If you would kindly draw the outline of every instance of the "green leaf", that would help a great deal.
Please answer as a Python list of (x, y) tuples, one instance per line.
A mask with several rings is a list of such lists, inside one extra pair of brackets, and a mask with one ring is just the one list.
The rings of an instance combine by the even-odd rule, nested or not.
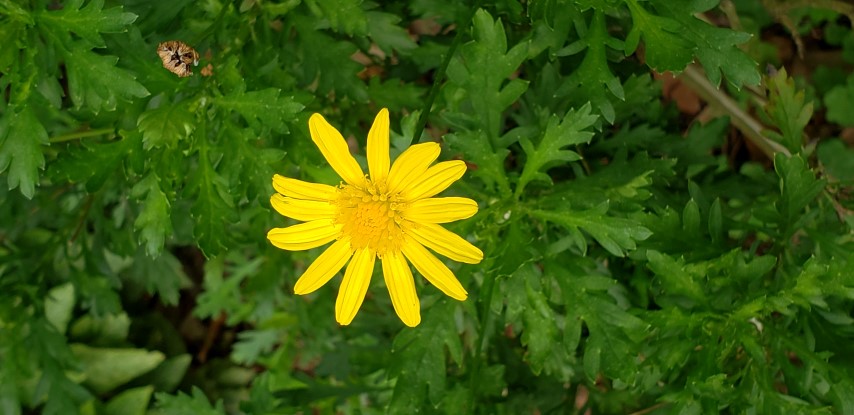
[(826, 183), (825, 179), (816, 179), (815, 175), (806, 163), (803, 157), (797, 154), (789, 157), (777, 152), (774, 161), (775, 170), (780, 178), (780, 184), (781, 198), (776, 207), (783, 220), (783, 224), (790, 227), (794, 226), (803, 209), (813, 201), (824, 188)]
[(46, 11), (37, 15), (38, 22), (53, 30), (62, 30), (74, 33), (94, 47), (104, 47), (105, 43), (99, 33), (115, 33), (124, 32), (126, 26), (134, 22), (138, 18), (135, 14), (122, 11), (121, 6), (103, 10), (104, 0), (91, 0), (86, 7), (82, 8), (83, 0), (71, 0), (64, 3), (63, 7), (58, 10)]
[(105, 315), (102, 317), (94, 317), (90, 314), (85, 315), (74, 322), (69, 331), (69, 337), (80, 340), (85, 340), (88, 345), (99, 345), (120, 344), (126, 341), (129, 331), (131, 322), (127, 314), (123, 312), (115, 315)]
[(258, 273), (260, 268), (264, 262), (263, 257), (244, 262), (242, 257), (226, 255), (210, 259), (205, 263), (204, 274), (204, 291), (197, 298), (197, 304), (194, 310), (194, 315), (203, 318), (215, 317), (222, 313), (228, 316), (226, 323), (230, 325), (237, 324), (252, 311), (253, 305), (245, 300), (240, 288), (245, 282), (247, 278)]
[(68, 328), (68, 324), (71, 319), (75, 303), (75, 288), (73, 284), (69, 283), (64, 284), (53, 288), (48, 292), (48, 296), (45, 300), (45, 315), (48, 321), (56, 328), (58, 332), (64, 334)]
[(194, 220), (193, 233), (199, 246), (208, 257), (216, 256), (228, 246), (227, 242), (231, 239), (228, 232), (227, 224), (236, 221), (237, 216), (234, 209), (233, 198), (229, 192), (228, 184), (224, 178), (216, 172), (209, 159), (206, 148), (207, 144), (202, 144), (197, 169), (187, 180), (187, 190), (194, 198), (191, 213)]
[(574, 211), (570, 210), (556, 211), (535, 210), (530, 212), (533, 217), (560, 225), (571, 232), (576, 232), (580, 228), (593, 237), (604, 248), (613, 255), (620, 257), (625, 256), (626, 252), (637, 248), (636, 241), (647, 239), (652, 233), (635, 220), (607, 216), (609, 206), (607, 202), (592, 209), (583, 211)]
[(591, 106), (587, 104), (578, 110), (571, 110), (561, 119), (553, 114), (550, 118), (541, 139), (535, 149), (533, 143), (528, 139), (523, 137), (519, 142), (528, 157), (516, 187), (515, 195), (518, 199), (528, 183), (535, 180), (551, 183), (551, 178), (544, 172), (539, 171), (549, 165), (580, 160), (581, 156), (572, 150), (562, 149), (565, 147), (589, 142), (593, 134), (584, 130), (591, 126), (596, 121), (597, 116), (591, 114)]
[(552, 275), (559, 285), (567, 312), (564, 344), (569, 353), (573, 353), (579, 345), (582, 323), (587, 326), (588, 334), (584, 345), (583, 366), (588, 379), (595, 379), (599, 374), (631, 384), (639, 374), (637, 345), (646, 337), (648, 324), (617, 305), (617, 300), (613, 296), (618, 286), (615, 281), (602, 276), (590, 275), (580, 269), (569, 270), (555, 264), (546, 264), (545, 274)]
[(281, 340), (282, 336), (279, 330), (269, 330), (249, 330), (238, 333), (238, 341), (233, 346), (231, 357), (233, 361), (239, 364), (250, 365), (255, 363), (261, 355), (270, 353), (273, 349)]
[(417, 45), (411, 38), (409, 32), (398, 25), (402, 19), (398, 15), (389, 13), (373, 11), (366, 12), (368, 24), (367, 30), (370, 37), (385, 53), (390, 55), (395, 51), (404, 54), (415, 49)]
[(293, 97), (280, 97), (281, 90), (273, 87), (259, 91), (252, 91), (248, 92), (236, 91), (224, 96), (215, 99), (214, 104), (224, 109), (234, 111), (241, 115), (251, 127), (257, 131), (263, 131), (266, 126), (279, 133), (288, 133), (287, 122), (296, 120), (296, 116), (305, 106), (295, 101)]
[[(340, 39), (332, 38), (312, 25), (311, 21), (307, 19), (298, 19), (295, 23), (295, 29), (301, 41), (299, 45), (301, 58), (298, 66), (300, 81), (307, 85), (316, 82), (318, 92), (325, 94), (333, 92), (339, 96), (347, 96), (357, 102), (364, 102), (369, 100), (364, 83), (356, 75), (365, 68), (350, 58), (358, 49), (354, 44)], [(325, 53), (316, 53), (323, 50)]]
[(145, 415), (154, 390), (153, 386), (146, 386), (126, 390), (120, 393), (113, 398), (104, 406), (103, 415)]
[(455, 306), (445, 298), (436, 303), (426, 312), (423, 320), (419, 326), (401, 331), (394, 339), (389, 373), (397, 378), (388, 413), (411, 413), (412, 408), (422, 407), (426, 397), (434, 405), (438, 404), (444, 396), (446, 385), (446, 345), (454, 361), (460, 363), (462, 358), (462, 347), (460, 339), (452, 323)]
[(708, 230), (710, 236), (713, 243), (719, 243), (723, 241), (725, 236), (723, 226), (723, 216), (720, 198), (716, 198), (712, 204), (709, 211)]
[(49, 143), (47, 133), (33, 112), (30, 106), (25, 106), (20, 112), (8, 111), (0, 121), (0, 174), (8, 170), (7, 182), (10, 190), (20, 186), (21, 193), (30, 200), (35, 195), (35, 187), (38, 182), (38, 170), (44, 168), (45, 162), (41, 146)]
[(683, 210), (683, 213), (682, 217), (683, 225), (682, 229), (689, 238), (692, 237), (698, 238), (702, 237), (700, 211), (699, 206), (696, 201), (692, 198), (688, 202)]
[[(708, 302), (702, 286), (699, 281), (706, 277), (705, 270), (686, 266), (683, 259), (678, 260), (654, 250), (650, 250), (645, 253), (648, 261), (647, 266), (652, 270), (661, 281), (661, 285), (666, 291), (668, 296), (683, 296), (693, 301), (693, 304), (698, 304), (702, 305)], [(692, 308), (689, 303), (685, 308)]]
[(191, 355), (184, 353), (166, 359), (154, 369), (138, 378), (134, 383), (139, 384), (151, 385), (158, 391), (173, 391), (180, 385), (186, 374), (193, 360)]
[[(606, 30), (604, 13), (596, 9), (585, 37), (577, 43), (586, 47), (586, 53), (579, 67), (567, 78), (565, 83), (555, 93), (556, 97), (571, 94), (576, 94), (581, 97), (582, 102), (589, 101), (608, 123), (613, 123), (616, 117), (610, 95), (620, 100), (625, 100), (625, 95), (620, 79), (613, 75), (607, 61), (607, 46), (613, 40)], [(578, 92), (570, 91), (574, 87), (578, 87)]]
[(625, 0), (631, 13), (632, 19), (632, 27), (625, 41), (625, 53), (629, 55), (635, 51), (641, 37), (644, 39), (646, 64), (657, 72), (674, 71), (681, 72), (693, 58), (693, 45), (685, 39), (682, 24), (670, 18), (657, 15), (652, 13), (639, 4), (637, 0)]
[(851, 162), (854, 158), (854, 149), (846, 145), (843, 141), (836, 139), (824, 140), (820, 141), (816, 151), (818, 157), (826, 171), (830, 176), (839, 181), (850, 182), (854, 181), (854, 166)]
[(307, 0), (306, 2), (315, 14), (324, 16), (328, 21), (329, 25), (338, 31), (343, 32), (350, 36), (355, 35), (364, 35), (368, 29), (368, 21), (364, 11), (361, 6), (364, 0)]
[(488, 12), (480, 8), (473, 17), (473, 41), (461, 46), (457, 57), (451, 61), (447, 69), (448, 81), (466, 91), (467, 97), (473, 107), (475, 116), (471, 121), (485, 130), (493, 142), (498, 138), (503, 122), (502, 112), (516, 101), (526, 91), (528, 82), (518, 79), (507, 80), (516, 71), (527, 56), (527, 42), (517, 44), (508, 50), (507, 38), (501, 20), (494, 20)]
[[(558, 315), (550, 305), (543, 286), (551, 283), (550, 279), (543, 275), (535, 265), (528, 263), (515, 272), (510, 278), (507, 294), (507, 325), (514, 325), (518, 324), (522, 331), (521, 341), (527, 348), (525, 359), (529, 364), (532, 372), (537, 375), (544, 374), (554, 376), (563, 381), (569, 381), (572, 372), (567, 368), (570, 364), (570, 355), (565, 348), (554, 346), (562, 342), (558, 332), (560, 327)], [(514, 314), (521, 314), (521, 321), (517, 322)]]
[(131, 195), (137, 198), (146, 197), (142, 204), (142, 208), (134, 223), (134, 228), (141, 231), (139, 238), (145, 246), (145, 251), (150, 257), (155, 258), (162, 252), (166, 238), (173, 233), (170, 215), (170, 203), (166, 195), (160, 188), (159, 179), (154, 172), (148, 174), (145, 178), (135, 185), (131, 191)]
[(789, 78), (785, 69), (781, 69), (777, 74), (768, 79), (769, 101), (764, 110), (775, 126), (779, 129), (781, 133), (765, 130), (765, 135), (781, 143), (793, 153), (799, 152), (804, 143), (804, 128), (809, 122), (813, 113), (813, 106), (812, 102), (805, 103), (804, 90), (796, 90), (793, 79)]
[(709, 9), (710, 5), (700, 5), (689, 2), (675, 2), (664, 0), (653, 0), (656, 9), (666, 16), (679, 22), (682, 26), (678, 33), (693, 44), (693, 51), (705, 70), (707, 76), (713, 85), (719, 86), (722, 73), (731, 84), (740, 89), (744, 85), (759, 85), (760, 77), (756, 62), (737, 46), (750, 40), (750, 34), (735, 31), (731, 29), (716, 27), (695, 17), (695, 14)]
[[(234, 190), (245, 192), (246, 198), (250, 200), (260, 200), (266, 204), (273, 190), (270, 179), (281, 166), (286, 153), (276, 148), (261, 148), (266, 142), (250, 129), (239, 128), (228, 122), (223, 129), (225, 136), (230, 137), (220, 149), (229, 156), (221, 158), (222, 167), (220, 171), (229, 183), (242, 183)], [(236, 193), (233, 197), (238, 200), (242, 199), (241, 193)], [(247, 159), (253, 162), (246, 163)]]
[(504, 161), (510, 151), (506, 149), (489, 150), (491, 146), (489, 139), (484, 131), (464, 131), (444, 136), (452, 152), (459, 152), (464, 160), (473, 166), (466, 174), (480, 179), (490, 188), (497, 188), (501, 194), (509, 196), (511, 192), (510, 186), (504, 166)]
[(65, 57), (68, 77), (68, 86), (71, 99), (77, 109), (82, 108), (85, 104), (87, 109), (97, 114), (101, 109), (109, 111), (116, 111), (118, 99), (130, 100), (137, 98), (148, 96), (149, 92), (145, 87), (136, 81), (134, 76), (130, 74), (127, 70), (115, 67), (118, 57), (98, 55), (88, 50), (76, 48)]
[(85, 383), (97, 393), (101, 394), (111, 391), (137, 377), (153, 369), (166, 358), (161, 352), (136, 349), (94, 348), (80, 344), (72, 344), (71, 349), (75, 356), (81, 363), (85, 377)]
[(221, 401), (217, 401), (216, 405), (212, 406), (202, 391), (198, 387), (193, 386), (191, 396), (180, 392), (174, 396), (163, 393), (155, 393), (156, 407), (161, 415), (224, 415), (226, 414)]
[(53, 173), (57, 176), (74, 183), (85, 183), (87, 192), (95, 192), (101, 189), (107, 180), (120, 174), (124, 160), (134, 151), (142, 151), (142, 146), (138, 135), (132, 134), (120, 140), (103, 144), (89, 145), (83, 143), (70, 149), (65, 157), (59, 158), (52, 166)]
[(854, 126), (854, 117), (851, 116), (851, 109), (854, 108), (854, 76), (849, 75), (847, 79), (847, 83), (843, 85), (838, 85), (831, 89), (826, 95), (824, 99), (827, 110), (826, 116), (828, 120), (847, 127)]
[(692, 16), (687, 18), (691, 19), (693, 32), (689, 32), (695, 35), (695, 41), (698, 45), (695, 54), (705, 70), (707, 76), (713, 85), (719, 86), (721, 81), (721, 73), (726, 77), (727, 81), (737, 88), (747, 85), (758, 85), (760, 81), (760, 75), (755, 61), (737, 46), (748, 41), (752, 36), (746, 33), (736, 32), (731, 29), (714, 27)]
[(172, 104), (164, 103), (157, 107), (146, 111), (139, 116), (137, 124), (143, 135), (142, 142), (146, 150), (158, 147), (174, 148), (182, 140), (186, 139), (195, 128), (195, 118), (186, 105), (179, 103)]

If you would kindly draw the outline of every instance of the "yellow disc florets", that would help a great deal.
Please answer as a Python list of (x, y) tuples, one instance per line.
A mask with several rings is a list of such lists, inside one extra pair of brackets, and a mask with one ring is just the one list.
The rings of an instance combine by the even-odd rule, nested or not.
[(399, 251), (403, 240), (403, 232), (402, 227), (408, 226), (401, 213), (404, 206), (399, 195), (389, 193), (385, 182), (374, 182), (366, 177), (364, 187), (347, 184), (342, 184), (338, 189), (338, 196), (334, 203), (337, 207), (335, 222), (343, 225), (339, 238), (349, 238), (352, 249), (371, 248), (380, 258), (387, 252)]

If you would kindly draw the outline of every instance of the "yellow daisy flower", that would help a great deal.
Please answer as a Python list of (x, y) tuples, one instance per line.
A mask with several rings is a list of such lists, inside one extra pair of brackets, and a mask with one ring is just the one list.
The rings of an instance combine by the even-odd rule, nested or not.
[(309, 294), (324, 285), (349, 261), (337, 297), (335, 309), (337, 323), (344, 325), (350, 324), (364, 300), (377, 258), (381, 259), (383, 275), (396, 313), (407, 326), (413, 327), (421, 323), (420, 305), (409, 263), (432, 284), (454, 299), (466, 300), (467, 292), (451, 271), (425, 247), (453, 260), (475, 265), (483, 259), (483, 252), (459, 236), (443, 228), (440, 224), (468, 218), (477, 213), (477, 203), (471, 199), (458, 197), (433, 197), (461, 178), (467, 167), (459, 160), (441, 162), (431, 166), (440, 154), (440, 145), (431, 142), (412, 145), (391, 164), (389, 154), (389, 114), (383, 108), (376, 117), (368, 135), (367, 152), (369, 175), (365, 174), (351, 154), (342, 135), (319, 114), (313, 114), (309, 121), (311, 138), (333, 169), (344, 181), (338, 186), (310, 183), (274, 174), (273, 185), (278, 193), (271, 196), (271, 204), (281, 215), (305, 222), (285, 228), (274, 228), (266, 235), (273, 246), (290, 251), (307, 250), (335, 241), (312, 263), (295, 284), (294, 290), (297, 295)]

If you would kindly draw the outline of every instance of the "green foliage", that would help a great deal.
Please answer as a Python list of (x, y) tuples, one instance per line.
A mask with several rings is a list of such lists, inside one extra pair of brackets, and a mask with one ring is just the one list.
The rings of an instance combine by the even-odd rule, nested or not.
[[(337, 1), (0, 0), (0, 180), (0, 336), (0, 413), (111, 415), (335, 413), (515, 414), (520, 413), (854, 413), (854, 360), (851, 355), (854, 291), (854, 152), (850, 144), (854, 83), (842, 66), (816, 68), (803, 79), (782, 68), (763, 80), (757, 68), (779, 63), (774, 45), (763, 41), (775, 19), (804, 38), (824, 34), (823, 52), (851, 58), (854, 34), (837, 12), (814, 5), (790, 9), (785, 2), (626, 0), (449, 1), (377, 2)], [(270, 207), (273, 174), (336, 185), (339, 179), (312, 142), (306, 121), (316, 111), (342, 131), (359, 163), (364, 162), (367, 130), (380, 107), (390, 111), (393, 156), (412, 142), (440, 141), (443, 160), (463, 159), (469, 171), (445, 194), (475, 199), (479, 213), (450, 227), (485, 253), (481, 264), (447, 263), (469, 294), (459, 303), (416, 276), (423, 322), (408, 329), (397, 319), (381, 278), (376, 277), (353, 325), (339, 328), (334, 319), (337, 280), (306, 296), (294, 296), (292, 286), (323, 249), (287, 252), (269, 246), (266, 231), (291, 224)], [(192, 76), (180, 79), (162, 66), (155, 46), (164, 40), (182, 40), (201, 54)], [(667, 71), (686, 74), (680, 83), (711, 104), (698, 120), (678, 106), (683, 98), (655, 75)], [(755, 152), (756, 136), (780, 143), (776, 154)]]

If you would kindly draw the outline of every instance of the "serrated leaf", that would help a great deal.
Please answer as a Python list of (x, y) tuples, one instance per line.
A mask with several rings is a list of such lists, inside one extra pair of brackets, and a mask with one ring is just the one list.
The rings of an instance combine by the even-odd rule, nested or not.
[(581, 159), (579, 154), (564, 147), (589, 142), (594, 133), (584, 131), (596, 121), (597, 116), (591, 114), (591, 107), (589, 103), (578, 110), (570, 110), (561, 120), (556, 116), (551, 116), (540, 141), (535, 148), (533, 143), (526, 138), (521, 139), (520, 143), (527, 156), (526, 162), (516, 187), (515, 196), (519, 198), (528, 182), (539, 180), (551, 183), (550, 177), (540, 170), (553, 163), (560, 162), (564, 163)]
[(104, 0), (92, 0), (82, 9), (83, 0), (71, 0), (64, 3), (62, 9), (43, 12), (37, 16), (37, 20), (53, 30), (59, 29), (74, 33), (85, 40), (93, 47), (104, 47), (105, 43), (99, 33), (117, 33), (125, 31), (125, 27), (136, 20), (137, 16), (132, 13), (124, 12), (121, 6), (103, 10)]
[(194, 197), (191, 213), (194, 220), (193, 233), (199, 246), (208, 257), (216, 256), (227, 246), (226, 242), (230, 239), (227, 224), (236, 221), (236, 213), (233, 207), (233, 199), (229, 192), (228, 184), (224, 178), (214, 169), (208, 156), (207, 144), (202, 144), (203, 148), (199, 152), (199, 159), (197, 169), (188, 180), (187, 189)]
[(510, 196), (511, 192), (510, 185), (504, 167), (504, 160), (510, 152), (506, 149), (496, 149), (492, 151), (488, 150), (491, 146), (489, 139), (484, 131), (465, 131), (444, 136), (452, 152), (459, 152), (462, 158), (473, 166), (467, 174), (480, 179), (490, 188), (497, 189), (504, 195)]
[(104, 56), (96, 54), (88, 50), (77, 48), (66, 55), (69, 95), (76, 108), (81, 109), (84, 105), (96, 114), (102, 109), (109, 111), (115, 110), (119, 99), (128, 100), (148, 96), (149, 92), (145, 87), (136, 81), (135, 77), (126, 70), (115, 66), (118, 58), (114, 56)]
[(240, 323), (247, 313), (252, 311), (252, 304), (247, 303), (241, 292), (241, 286), (248, 277), (256, 274), (263, 263), (263, 258), (259, 258), (246, 262), (242, 261), (233, 266), (226, 267), (224, 256), (219, 256), (206, 262), (204, 271), (204, 292), (200, 294), (196, 300), (197, 304), (194, 310), (194, 315), (203, 318), (213, 317), (223, 313), (228, 316), (226, 323), (230, 325)]
[(825, 179), (816, 179), (815, 175), (802, 156), (796, 154), (790, 157), (777, 152), (774, 161), (774, 167), (780, 179), (781, 200), (776, 204), (777, 210), (780, 214), (786, 226), (793, 226), (804, 208), (812, 202), (824, 188), (826, 183)]
[(684, 296), (695, 302), (695, 304), (704, 304), (708, 301), (702, 286), (698, 281), (706, 275), (702, 272), (706, 269), (699, 269), (696, 267), (687, 267), (682, 259), (677, 260), (666, 254), (653, 250), (649, 250), (646, 254), (648, 261), (647, 265), (656, 275), (661, 280), (661, 284), (667, 295), (676, 296)]
[(430, 402), (434, 405), (440, 402), (445, 392), (446, 382), (446, 345), (453, 359), (459, 363), (462, 357), (462, 346), (453, 324), (448, 324), (453, 318), (454, 305), (446, 299), (442, 299), (431, 307), (425, 314), (424, 319), (418, 327), (401, 331), (395, 338), (393, 344), (390, 373), (397, 378), (388, 413), (411, 413), (412, 408), (421, 407), (423, 402)]
[(79, 146), (71, 148), (65, 157), (58, 159), (52, 166), (55, 175), (75, 183), (85, 183), (87, 191), (92, 192), (98, 191), (110, 177), (114, 177), (122, 171), (122, 165), (130, 153), (135, 150), (141, 151), (142, 147), (137, 135), (131, 135), (121, 140), (102, 144), (90, 145), (83, 143)]
[(781, 69), (778, 73), (768, 80), (769, 100), (765, 108), (766, 113), (780, 132), (772, 131), (764, 131), (766, 135), (782, 144), (793, 153), (799, 152), (804, 143), (804, 128), (809, 122), (813, 113), (813, 102), (805, 102), (804, 91), (795, 89), (794, 80), (788, 77), (785, 69)]
[(641, 38), (644, 40), (646, 61), (647, 65), (658, 72), (672, 71), (681, 72), (693, 58), (693, 51), (694, 45), (687, 41), (682, 31), (683, 27), (680, 23), (670, 18), (657, 15), (647, 10), (635, 0), (626, 1), (632, 16), (632, 27), (625, 40), (625, 51), (627, 55), (634, 52)]
[(617, 305), (615, 299), (608, 294), (617, 284), (613, 280), (600, 276), (586, 275), (580, 270), (568, 270), (556, 265), (547, 265), (544, 273), (552, 275), (559, 285), (567, 309), (566, 322), (569, 342), (565, 345), (569, 353), (574, 353), (579, 344), (579, 337), (582, 323), (587, 326), (588, 334), (584, 344), (583, 365), (588, 379), (595, 379), (600, 373), (608, 377), (630, 383), (639, 375), (638, 366), (637, 344), (641, 342), (646, 335), (648, 324), (636, 316), (629, 313)]
[[(525, 279), (524, 291), (528, 306), (524, 308), (522, 313), (524, 325), (521, 341), (527, 348), (528, 353), (527, 358), (535, 375), (539, 375), (547, 364), (547, 359), (552, 355), (557, 338), (557, 329), (555, 313), (549, 305), (546, 296), (540, 291), (533, 288), (529, 280)], [(522, 276), (514, 276), (518, 278), (525, 278)]]
[(368, 29), (368, 21), (364, 11), (361, 6), (363, 0), (309, 0), (307, 2), (314, 12), (323, 16), (329, 21), (329, 25), (338, 31), (351, 35), (364, 35)]
[(397, 24), (401, 22), (401, 17), (395, 14), (374, 11), (370, 11), (366, 13), (368, 24), (367, 30), (370, 37), (381, 49), (389, 55), (396, 51), (404, 54), (416, 48), (417, 44), (412, 40), (408, 31)]
[(279, 330), (269, 330), (249, 330), (238, 333), (238, 340), (233, 346), (233, 350), (231, 354), (233, 361), (239, 364), (250, 365), (255, 363), (262, 354), (266, 354), (272, 351), (275, 346), (281, 339), (281, 335)]
[(756, 62), (737, 46), (750, 40), (750, 34), (714, 26), (697, 18), (695, 14), (708, 10), (713, 2), (706, 4), (698, 4), (694, 2), (675, 2), (664, 0), (653, 0), (654, 7), (664, 15), (677, 21), (682, 25), (679, 32), (684, 38), (692, 43), (693, 52), (704, 68), (707, 76), (713, 85), (719, 86), (723, 74), (732, 85), (739, 89), (745, 85), (759, 85), (760, 77)]
[(281, 90), (274, 88), (269, 88), (260, 91), (236, 92), (214, 99), (214, 104), (222, 108), (234, 111), (241, 115), (251, 127), (258, 131), (262, 131), (265, 126), (277, 132), (282, 133), (288, 133), (287, 122), (295, 119), (298, 112), (305, 107), (290, 97), (280, 97)]
[(748, 33), (736, 32), (731, 29), (714, 27), (693, 17), (689, 17), (695, 24), (693, 33), (696, 33), (698, 48), (694, 52), (705, 70), (707, 76), (713, 85), (720, 86), (722, 73), (728, 81), (737, 88), (746, 86), (758, 85), (760, 81), (760, 75), (755, 61), (737, 46), (746, 42), (752, 37)]
[[(299, 53), (303, 55), (300, 62), (298, 75), (305, 84), (317, 83), (317, 91), (324, 94), (334, 92), (336, 96), (347, 96), (357, 102), (366, 102), (369, 98), (364, 83), (357, 79), (357, 74), (365, 68), (349, 57), (359, 50), (353, 43), (332, 37), (314, 27), (311, 22), (306, 19), (297, 19), (294, 26), (301, 40)], [(316, 53), (323, 50), (325, 53)]]
[(175, 396), (164, 393), (155, 393), (156, 407), (161, 415), (225, 415), (226, 413), (221, 401), (217, 401), (216, 405), (212, 406), (202, 391), (198, 387), (193, 386), (191, 396), (180, 392)]
[(147, 254), (144, 247), (140, 247), (133, 257), (133, 267), (128, 271), (132, 281), (141, 286), (150, 294), (158, 294), (163, 303), (169, 305), (177, 305), (179, 298), (179, 290), (183, 280), (187, 279), (180, 262), (168, 251), (163, 252), (155, 258)]
[(97, 393), (106, 393), (153, 369), (166, 358), (161, 352), (138, 349), (94, 348), (80, 344), (73, 344), (70, 348), (82, 365), (85, 377), (85, 383)]
[(164, 103), (158, 107), (148, 110), (140, 115), (138, 119), (137, 124), (143, 136), (142, 141), (143, 141), (144, 149), (148, 150), (157, 147), (163, 147), (172, 148), (180, 141), (187, 138), (191, 132), (195, 130), (195, 119), (193, 115), (186, 106), (180, 103), (172, 104), (168, 104)]
[(137, 198), (145, 197), (141, 210), (134, 223), (134, 228), (141, 231), (139, 238), (144, 245), (146, 253), (153, 258), (158, 257), (162, 251), (167, 237), (172, 234), (172, 227), (170, 215), (170, 203), (166, 195), (162, 190), (159, 184), (159, 179), (156, 174), (152, 172), (132, 188), (131, 195)]
[(447, 69), (448, 80), (466, 91), (476, 116), (475, 120), (481, 128), (485, 129), (491, 140), (497, 140), (502, 124), (502, 112), (520, 97), (526, 91), (528, 82), (520, 79), (507, 80), (516, 71), (527, 56), (527, 42), (520, 43), (509, 49), (502, 20), (493, 20), (492, 15), (480, 8), (473, 16), (473, 41), (459, 47), (458, 57), (452, 60)]
[(572, 93), (571, 88), (577, 87), (582, 101), (589, 101), (597, 111), (608, 123), (613, 123), (616, 117), (610, 95), (620, 100), (625, 100), (624, 92), (620, 79), (613, 75), (607, 61), (606, 46), (611, 39), (606, 29), (604, 15), (601, 11), (595, 10), (589, 29), (582, 41), (586, 48), (586, 53), (579, 67), (568, 77), (566, 82), (555, 92), (555, 96), (564, 96)]
[(0, 174), (8, 170), (7, 183), (10, 190), (19, 187), (22, 194), (30, 200), (35, 194), (35, 187), (38, 183), (38, 170), (43, 169), (45, 162), (41, 146), (49, 143), (47, 133), (28, 105), (18, 112), (8, 111), (0, 121)]
[(613, 255), (621, 257), (625, 255), (627, 251), (637, 249), (636, 241), (644, 240), (652, 234), (649, 230), (636, 221), (629, 219), (607, 216), (608, 206), (607, 201), (592, 209), (583, 211), (564, 210), (559, 212), (555, 211), (536, 210), (530, 212), (532, 216), (564, 227), (571, 232), (579, 228), (590, 235), (604, 248)]

